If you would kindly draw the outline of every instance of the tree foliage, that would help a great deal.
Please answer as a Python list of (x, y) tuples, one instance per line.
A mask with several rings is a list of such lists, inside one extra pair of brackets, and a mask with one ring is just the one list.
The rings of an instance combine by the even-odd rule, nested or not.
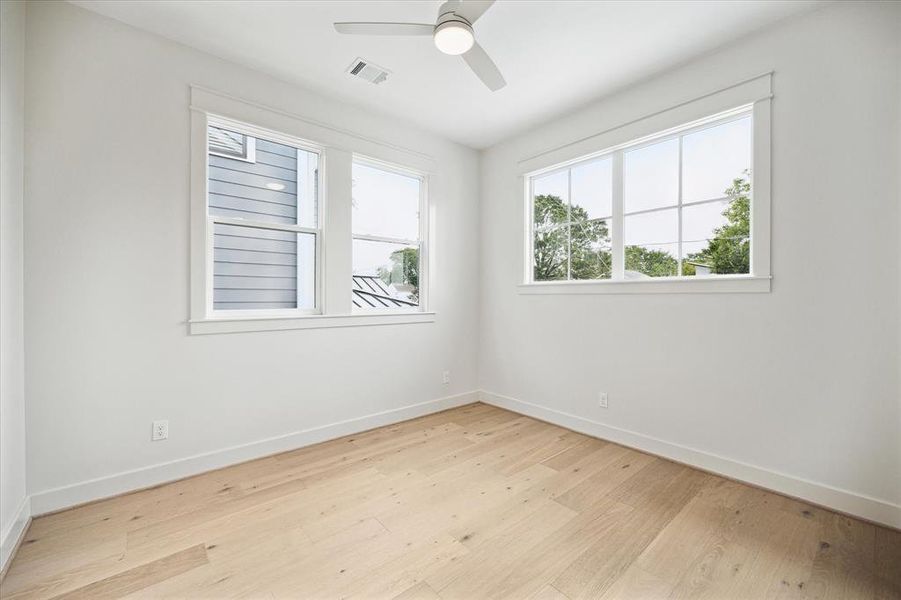
[[(609, 228), (605, 221), (590, 220), (587, 211), (578, 205), (569, 206), (555, 195), (539, 195), (534, 198), (534, 279), (538, 281), (567, 280), (567, 259), (569, 254), (571, 279), (601, 279), (611, 277), (612, 258)], [(727, 223), (715, 229), (705, 248), (699, 252), (687, 255), (683, 264), (683, 275), (690, 276), (696, 275), (695, 264), (707, 266), (713, 274), (750, 273), (750, 174), (746, 171), (724, 192), (729, 202), (723, 213)], [(678, 274), (678, 259), (664, 250), (635, 246), (625, 246), (625, 269), (653, 277), (674, 276)]]
[[(723, 214), (728, 223), (715, 229), (713, 238), (708, 241), (708, 246), (700, 252), (689, 255), (686, 259), (693, 263), (707, 265), (714, 274), (745, 274), (750, 272), (750, 179), (747, 170), (742, 177), (734, 179), (732, 185), (725, 192), (730, 201)], [(683, 267), (684, 275), (695, 275), (695, 266), (687, 262)]]
[(578, 205), (570, 207), (555, 195), (537, 195), (534, 200), (534, 280), (539, 281), (567, 279), (567, 255), (571, 258), (570, 270), (572, 279), (594, 279), (610, 277), (612, 260), (608, 224), (604, 221), (590, 220), (587, 211)]
[(419, 296), (419, 252), (418, 248), (407, 247), (391, 253), (390, 258), (392, 265), (390, 269), (382, 268), (378, 270), (379, 277), (387, 284), (406, 284), (412, 286), (412, 290), (410, 294), (410, 299), (418, 302)]
[(677, 259), (664, 250), (650, 249), (640, 246), (626, 246), (624, 250), (625, 260), (625, 270), (641, 273), (653, 277), (675, 276), (679, 273)]

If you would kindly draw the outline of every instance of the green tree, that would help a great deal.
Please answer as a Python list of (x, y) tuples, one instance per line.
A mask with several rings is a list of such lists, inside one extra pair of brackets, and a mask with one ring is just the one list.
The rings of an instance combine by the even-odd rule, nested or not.
[(390, 269), (384, 268), (379, 268), (378, 273), (379, 277), (387, 284), (407, 284), (413, 286), (410, 295), (411, 300), (418, 302), (419, 296), (419, 252), (418, 248), (407, 247), (393, 252), (390, 256), (392, 265)]
[(659, 277), (674, 276), (678, 274), (678, 266), (677, 259), (667, 252), (662, 250), (654, 250), (639, 246), (626, 246), (624, 250), (625, 258), (625, 270), (638, 272), (653, 277)]
[[(716, 274), (746, 274), (750, 272), (750, 195), (751, 187), (749, 174), (746, 170), (742, 176), (734, 179), (732, 185), (725, 192), (729, 200), (729, 204), (722, 214), (728, 220), (726, 224), (713, 230), (714, 236), (708, 241), (708, 245), (704, 250), (687, 256), (687, 260), (694, 263), (706, 265)], [(695, 266), (686, 262), (683, 266), (683, 275), (695, 275)]]
[(537, 195), (534, 200), (534, 280), (541, 281), (566, 279), (568, 255), (570, 262), (569, 269), (573, 279), (588, 279), (609, 278), (611, 274), (611, 258), (609, 232), (606, 222), (590, 220), (587, 211), (578, 205), (568, 206), (556, 195)]

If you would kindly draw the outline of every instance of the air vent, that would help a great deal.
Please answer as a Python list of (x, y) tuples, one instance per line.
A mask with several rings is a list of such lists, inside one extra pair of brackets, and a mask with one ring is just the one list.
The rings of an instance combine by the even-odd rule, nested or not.
[(372, 84), (378, 84), (386, 80), (389, 74), (389, 71), (364, 59), (358, 58), (352, 62), (346, 72), (353, 76), (360, 78)]

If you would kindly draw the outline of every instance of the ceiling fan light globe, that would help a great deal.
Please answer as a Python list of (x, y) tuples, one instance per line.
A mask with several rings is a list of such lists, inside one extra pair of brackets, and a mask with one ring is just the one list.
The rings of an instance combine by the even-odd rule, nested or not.
[(451, 55), (459, 55), (464, 53), (471, 49), (474, 43), (474, 35), (471, 27), (464, 23), (456, 21), (452, 21), (443, 23), (436, 27), (434, 33), (434, 41), (436, 46), (441, 52)]

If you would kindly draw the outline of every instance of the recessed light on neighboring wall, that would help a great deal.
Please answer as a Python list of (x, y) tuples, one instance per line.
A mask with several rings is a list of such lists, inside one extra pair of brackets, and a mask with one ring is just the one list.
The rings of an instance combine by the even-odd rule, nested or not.
[(280, 183), (273, 182), (269, 182), (265, 184), (266, 188), (277, 191), (282, 191), (285, 189), (285, 185)]

